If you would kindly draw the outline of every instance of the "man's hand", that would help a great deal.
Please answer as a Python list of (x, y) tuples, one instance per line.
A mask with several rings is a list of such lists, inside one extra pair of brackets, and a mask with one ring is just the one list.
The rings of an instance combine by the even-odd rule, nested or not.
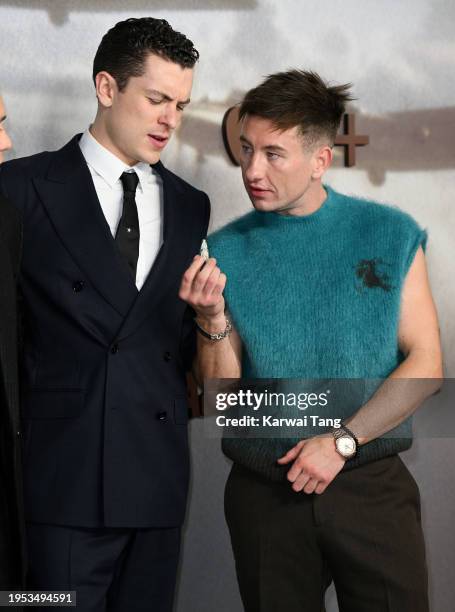
[(345, 463), (345, 459), (343, 459), (335, 449), (333, 436), (323, 435), (300, 441), (297, 445), (292, 448), (282, 457), (278, 459), (278, 463), (283, 465), (293, 462), (292, 466), (288, 472), (287, 477), (290, 482), (294, 491), (298, 492), (303, 490), (307, 494), (315, 493), (320, 494), (324, 492), (327, 487), (341, 470)]
[[(196, 323), (204, 330), (210, 334), (222, 332), (226, 329), (225, 304), (223, 293), (226, 283), (226, 277), (216, 265), (216, 261), (213, 257), (207, 260), (199, 255), (195, 255), (192, 263), (183, 275), (179, 292), (179, 297), (190, 305), (196, 313)], [(231, 334), (223, 339), (215, 342), (198, 333), (198, 348), (196, 357), (193, 367), (193, 372), (197, 381), (202, 385), (204, 379), (223, 378), (239, 378), (241, 374), (241, 341), (233, 326)]]
[(226, 277), (216, 265), (216, 261), (213, 257), (207, 260), (196, 254), (191, 265), (185, 272), (182, 279), (179, 293), (179, 297), (188, 303), (195, 311), (199, 320), (209, 332), (213, 328), (217, 328), (224, 329), (225, 325), (224, 311), (225, 307), (223, 292), (226, 282)]

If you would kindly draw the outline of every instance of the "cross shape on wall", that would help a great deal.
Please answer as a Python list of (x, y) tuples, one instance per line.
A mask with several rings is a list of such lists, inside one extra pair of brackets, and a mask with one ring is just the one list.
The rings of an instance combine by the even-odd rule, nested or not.
[(355, 115), (351, 113), (346, 113), (343, 118), (343, 122), (344, 134), (337, 135), (335, 139), (335, 146), (343, 146), (345, 150), (344, 162), (346, 167), (351, 167), (355, 165), (356, 157), (356, 146), (366, 146), (369, 142), (369, 137), (365, 135), (358, 135), (355, 131)]

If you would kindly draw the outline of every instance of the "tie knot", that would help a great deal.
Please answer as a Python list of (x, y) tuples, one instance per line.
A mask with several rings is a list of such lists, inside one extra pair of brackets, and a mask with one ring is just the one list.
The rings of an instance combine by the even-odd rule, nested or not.
[(124, 192), (125, 193), (129, 192), (135, 194), (139, 179), (139, 178), (136, 172), (125, 172), (121, 175), (120, 179), (122, 183)]

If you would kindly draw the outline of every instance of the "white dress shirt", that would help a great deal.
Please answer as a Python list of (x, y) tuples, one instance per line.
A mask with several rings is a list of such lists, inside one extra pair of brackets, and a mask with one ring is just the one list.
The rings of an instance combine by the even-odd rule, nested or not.
[(100, 144), (87, 129), (82, 136), (78, 144), (86, 161), (92, 177), (99, 202), (113, 237), (115, 236), (122, 213), (123, 205), (123, 189), (120, 177), (123, 172), (136, 172), (139, 179), (136, 196), (140, 235), (139, 246), (139, 254), (136, 273), (136, 286), (139, 291), (144, 284), (163, 242), (163, 190), (162, 181), (158, 174), (152, 170), (151, 166), (144, 162), (140, 162), (131, 167), (126, 164)]

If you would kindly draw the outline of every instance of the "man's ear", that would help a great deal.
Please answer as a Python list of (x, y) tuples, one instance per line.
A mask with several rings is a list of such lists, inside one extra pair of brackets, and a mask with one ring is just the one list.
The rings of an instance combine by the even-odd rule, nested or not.
[(109, 73), (105, 71), (101, 71), (96, 75), (95, 79), (96, 95), (100, 104), (104, 107), (107, 108), (111, 107), (115, 96), (118, 91), (117, 83), (113, 77)]
[(333, 149), (328, 145), (322, 145), (314, 152), (313, 159), (313, 164), (312, 175), (311, 175), (313, 179), (320, 179), (325, 172), (330, 166), (332, 162), (333, 156)]

